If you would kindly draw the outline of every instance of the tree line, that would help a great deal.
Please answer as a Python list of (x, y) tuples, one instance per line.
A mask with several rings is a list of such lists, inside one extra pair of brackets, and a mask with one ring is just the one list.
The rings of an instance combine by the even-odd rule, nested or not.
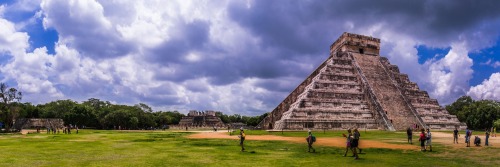
[[(13, 88), (9, 88), (5, 83), (0, 83), (0, 121), (8, 131), (13, 125), (15, 119), (20, 118), (62, 118), (66, 125), (73, 125), (99, 129), (114, 129), (119, 127), (123, 129), (140, 129), (163, 128), (167, 125), (177, 125), (185, 115), (177, 111), (153, 111), (151, 107), (143, 103), (140, 103), (132, 106), (128, 105), (113, 104), (109, 101), (105, 101), (95, 98), (91, 98), (81, 103), (71, 100), (59, 100), (37, 105), (30, 103), (21, 103), (22, 93)], [(252, 126), (256, 126), (267, 114), (253, 117), (247, 116), (242, 116), (238, 114), (230, 115), (223, 114), (221, 111), (215, 114), (225, 123), (233, 123), (240, 122)]]
[(456, 115), (461, 122), (465, 122), (469, 129), (483, 130), (495, 126), (500, 130), (500, 102), (496, 101), (488, 100), (481, 100), (475, 101), (469, 96), (462, 96), (450, 105), (446, 105), (446, 110), (448, 110), (450, 114)]

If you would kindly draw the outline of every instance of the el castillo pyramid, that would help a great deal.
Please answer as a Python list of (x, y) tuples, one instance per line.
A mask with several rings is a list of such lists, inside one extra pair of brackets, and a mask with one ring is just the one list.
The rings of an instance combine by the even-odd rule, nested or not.
[(390, 64), (388, 59), (379, 55), (380, 45), (380, 39), (351, 33), (343, 33), (330, 47), (330, 56), (279, 104), (259, 125), (262, 129), (283, 130), (328, 129), (336, 129), (359, 128), (387, 130), (401, 130), (417, 126), (422, 128), (441, 129), (465, 129), (466, 125), (460, 122), (455, 115), (450, 115), (444, 108), (440, 106), (437, 100), (430, 98), (427, 92), (419, 89), (417, 84), (410, 81), (407, 74), (400, 73), (398, 66)]

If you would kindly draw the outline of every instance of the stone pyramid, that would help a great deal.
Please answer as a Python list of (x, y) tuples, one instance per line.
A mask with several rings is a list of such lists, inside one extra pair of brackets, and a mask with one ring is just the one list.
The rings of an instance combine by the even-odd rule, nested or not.
[(417, 126), (422, 128), (441, 129), (452, 129), (456, 128), (464, 129), (466, 125), (458, 121), (457, 117), (448, 113), (435, 99), (431, 99), (426, 91), (420, 90), (417, 84), (409, 80), (408, 75), (400, 73), (398, 67), (389, 63), (388, 59), (379, 55), (380, 45), (380, 39), (349, 33), (343, 33), (330, 47), (330, 56), (274, 109), (258, 126), (264, 129), (283, 130), (329, 129), (366, 128), (366, 129), (399, 130)]

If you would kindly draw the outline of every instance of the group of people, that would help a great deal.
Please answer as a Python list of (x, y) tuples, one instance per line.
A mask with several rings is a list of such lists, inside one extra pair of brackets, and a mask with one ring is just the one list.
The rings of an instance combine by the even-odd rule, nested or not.
[[(359, 159), (358, 153), (357, 151), (358, 149), (360, 154), (363, 150), (359, 148), (359, 140), (361, 135), (358, 130), (359, 129), (355, 128), (353, 133), (351, 129), (347, 129), (348, 135), (343, 134), (344, 137), (346, 137), (346, 150), (344, 156), (344, 157), (347, 156), (348, 151), (351, 150), (353, 154), (352, 157), (355, 157), (355, 160)], [(316, 142), (316, 137), (313, 135), (311, 130), (309, 130), (306, 139), (308, 146), (308, 152), (315, 152), (315, 150), (313, 147), (313, 143)], [(240, 138), (240, 144), (242, 153), (243, 152), (245, 151), (244, 144), (244, 140), (245, 142), (246, 135), (243, 128), (240, 128), (240, 133), (238, 137)]]
[(421, 129), (421, 132), (419, 138), (420, 143), (421, 147), (421, 151), (427, 151), (427, 148), (429, 148), (429, 151), (432, 151), (432, 135), (430, 131), (430, 128), (427, 128), (427, 130), (423, 129)]
[[(361, 135), (356, 127), (353, 131), (350, 129), (347, 130), (348, 134), (347, 135), (343, 134), (346, 139), (346, 150), (344, 156), (344, 158), (351, 149), (353, 155), (351, 156), (356, 158), (354, 159), (359, 159), (357, 149), (361, 154), (362, 149), (358, 147), (360, 137)], [(426, 150), (432, 151), (432, 134), (430, 128), (424, 129), (422, 128), (419, 136), (419, 140), (421, 148), (421, 151), (428, 151)], [(315, 152), (315, 149), (313, 147), (313, 143), (316, 142), (316, 137), (312, 133), (310, 129), (308, 132), (308, 136), (306, 139), (308, 146), (308, 152)], [(238, 136), (240, 139), (241, 152), (245, 151), (244, 145), (244, 141), (246, 136), (243, 128), (240, 128), (240, 135)], [(467, 147), (470, 147), (470, 140), (472, 135), (472, 131), (467, 128), (465, 132), (465, 142), (467, 145)], [(411, 127), (408, 127), (407, 132), (408, 139), (408, 143), (412, 144), (413, 131)], [(490, 130), (486, 128), (485, 133), (485, 146), (489, 145)], [(459, 132), (456, 127), (454, 131), (453, 130), (454, 143), (458, 144), (458, 137), (460, 136)], [(478, 146), (480, 143), (480, 137), (476, 136), (474, 143)], [(496, 137), (496, 128), (492, 128), (492, 132), (491, 133), (492, 137)]]
[(346, 137), (346, 150), (344, 154), (344, 157), (347, 156), (348, 151), (351, 150), (353, 154), (352, 157), (355, 157), (355, 160), (359, 159), (359, 157), (357, 151), (358, 149), (360, 154), (362, 151), (363, 150), (359, 148), (359, 140), (361, 135), (360, 134), (357, 128), (355, 128), (353, 134), (350, 128), (347, 130), (348, 134), (343, 136)]
[[(429, 151), (432, 151), (432, 134), (430, 130), (430, 128), (424, 129), (422, 128), (419, 136), (419, 140), (421, 147), (421, 151), (427, 151), (427, 148), (429, 148)], [(412, 144), (412, 140), (413, 132), (412, 128), (408, 127), (407, 131), (408, 143)]]
[[(70, 126), (64, 126), (63, 128), (51, 127), (47, 127), (46, 129), (46, 133), (49, 134), (57, 134), (55, 133), (59, 134), (61, 129), (62, 129), (64, 134), (71, 134), (71, 129), (75, 129), (77, 134), (78, 134), (79, 130), (77, 126), (72, 127), (74, 126), (68, 125)], [(38, 127), (36, 128), (37, 132), (35, 133), (40, 133), (41, 129), (42, 128)]]
[[(432, 151), (432, 135), (429, 128), (426, 129), (421, 129), (421, 132), (419, 138), (420, 143), (422, 152), (423, 151), (427, 151), (427, 148), (429, 148), (429, 151)], [(489, 140), (490, 134), (492, 137), (496, 137), (496, 128), (491, 128), (491, 132), (490, 133), (490, 129), (485, 129), (485, 146), (489, 146)], [(472, 134), (472, 130), (471, 130), (467, 128), (465, 131), (465, 139), (466, 147), (470, 147), (471, 140)], [(458, 144), (458, 139), (460, 136), (459, 131), (456, 127), (453, 133), (453, 142), (454, 144)], [(410, 128), (407, 129), (408, 143), (412, 144), (412, 137), (413, 135), (412, 128), (408, 127)], [(477, 136), (475, 136), (474, 141), (475, 146), (479, 146), (481, 142), (481, 139)]]
[[(489, 128), (485, 129), (485, 141), (484, 145), (487, 146), (489, 146), (489, 139), (491, 134), (491, 137), (496, 137), (496, 127), (490, 129)], [(470, 130), (467, 128), (465, 132), (465, 139), (466, 147), (470, 147), (470, 143), (472, 135), (472, 130)], [(479, 146), (481, 145), (481, 139), (480, 137), (476, 135), (474, 139), (474, 145)], [(454, 134), (454, 136), (456, 132), (458, 135), (458, 130), (456, 129), (455, 128)]]

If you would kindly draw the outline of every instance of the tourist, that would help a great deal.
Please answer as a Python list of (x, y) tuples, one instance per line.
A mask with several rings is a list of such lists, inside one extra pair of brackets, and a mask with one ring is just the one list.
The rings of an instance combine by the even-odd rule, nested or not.
[(458, 137), (460, 136), (459, 133), (458, 129), (456, 127), (454, 131), (453, 130), (453, 135), (454, 139), (453, 143), (458, 144)]
[(315, 151), (315, 150), (312, 146), (313, 144), (316, 140), (314, 136), (313, 137), (312, 133), (310, 129), (308, 132), (308, 138), (307, 136), (306, 140), (308, 144), (308, 152), (311, 152), (311, 148), (312, 149), (314, 153)]
[(359, 144), (361, 135), (359, 131), (358, 131), (356, 127), (355, 131), (356, 131), (358, 136), (356, 149), (360, 150), (359, 151), (358, 153), (357, 151), (357, 154), (361, 154), (362, 153), (362, 149), (359, 148)]
[(419, 137), (420, 144), (421, 146), (421, 151), (426, 151), (425, 144), (426, 137), (425, 134), (425, 130), (423, 129), (421, 129), (421, 133)]
[(490, 133), (488, 128), (486, 129), (485, 130), (485, 146), (489, 146), (489, 139)]
[(360, 149), (358, 147), (359, 142), (360, 134), (357, 128), (355, 128), (354, 131), (352, 138), (351, 147), (351, 149), (355, 157), (355, 160), (359, 159), (356, 149)]
[(480, 146), (481, 140), (478, 136), (475, 136), (475, 138), (474, 142), (475, 146)]
[(245, 151), (244, 144), (244, 142), (246, 135), (245, 135), (243, 127), (241, 127), (240, 130), (240, 136), (239, 134), (240, 142), (241, 150), (242, 152)]
[(412, 130), (409, 126), (407, 130), (408, 143), (412, 144)]
[(467, 128), (466, 129), (465, 133), (466, 133), (465, 137), (465, 141), (467, 146), (465, 147), (470, 147), (470, 140), (472, 133), (472, 131)]
[(80, 129), (76, 126), (75, 125), (76, 129), (76, 134), (78, 134), (79, 130)]
[(432, 144), (431, 142), (432, 138), (431, 133), (429, 128), (427, 128), (426, 143), (426, 144), (429, 149), (429, 151), (433, 152), (432, 151)]
[(351, 145), (352, 135), (351, 129), (349, 129), (347, 130), (348, 134), (348, 135), (343, 134), (344, 137), (346, 137), (346, 150), (344, 156), (345, 157), (350, 149), (351, 149)]
[(188, 126), (187, 127), (186, 125), (185, 130), (188, 131)]

